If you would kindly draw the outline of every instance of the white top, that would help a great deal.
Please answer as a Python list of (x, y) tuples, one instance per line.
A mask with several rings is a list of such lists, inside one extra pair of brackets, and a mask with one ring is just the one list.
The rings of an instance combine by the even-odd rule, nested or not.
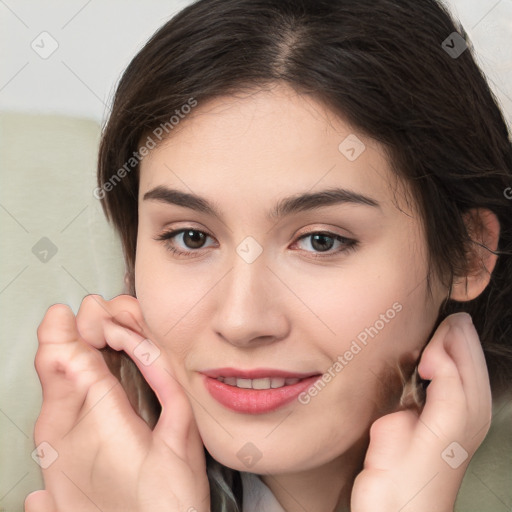
[(241, 472), (242, 485), (243, 489), (243, 501), (242, 512), (286, 512), (279, 503), (267, 485), (256, 474), (245, 472)]

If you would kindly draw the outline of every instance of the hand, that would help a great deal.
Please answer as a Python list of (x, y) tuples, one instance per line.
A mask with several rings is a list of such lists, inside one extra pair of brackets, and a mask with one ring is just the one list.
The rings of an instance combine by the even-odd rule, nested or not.
[(427, 388), (425, 405), (420, 415), (410, 410), (399, 411), (382, 417), (373, 423), (370, 430), (370, 442), (365, 459), (363, 471), (356, 477), (352, 491), (351, 512), (397, 511), (406, 512), (453, 512), (454, 503), (465, 472), (471, 458), (485, 437), (490, 426), (492, 407), (491, 393), (486, 363), (479, 339), (469, 315), (465, 313), (457, 313), (449, 316), (441, 323), (423, 353), (418, 368), (420, 378), (431, 381)]
[[(134, 354), (135, 347), (148, 338), (150, 332), (143, 319), (137, 299), (124, 294), (108, 302), (94, 294), (84, 299), (76, 319), (69, 307), (59, 304), (50, 307), (38, 329), (39, 346), (35, 361), (43, 392), (43, 405), (34, 429), (36, 446), (46, 441), (58, 455), (57, 459), (43, 471), (45, 490), (30, 494), (25, 501), (25, 512), (85, 512), (91, 511), (114, 512), (205, 512), (210, 510), (209, 490), (203, 446), (187, 396), (172, 375), (163, 355), (146, 366)], [(99, 350), (107, 345), (117, 350), (124, 350), (135, 362), (162, 405), (162, 414), (153, 430), (136, 414), (119, 382), (110, 372)], [(146, 340), (142, 347), (156, 348)]]

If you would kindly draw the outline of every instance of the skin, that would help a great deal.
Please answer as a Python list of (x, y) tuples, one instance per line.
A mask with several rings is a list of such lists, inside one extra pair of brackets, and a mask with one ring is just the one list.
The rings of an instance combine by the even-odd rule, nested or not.
[[(487, 372), (480, 343), (467, 314), (453, 315), (441, 324), (422, 356), (419, 375), (432, 381), (427, 390), (427, 403), (420, 417), (413, 410), (396, 412), (402, 387), (396, 384), (396, 364), (399, 359), (417, 360), (430, 335), (441, 303), (449, 293), (434, 278), (431, 296), (426, 292), (427, 250), (420, 216), (407, 207), (402, 194), (396, 194), (394, 176), (382, 147), (347, 124), (322, 105), (283, 86), (245, 96), (221, 98), (200, 106), (173, 132), (172, 137), (150, 152), (140, 166), (139, 225), (135, 271), (137, 299), (121, 296), (110, 302), (91, 295), (74, 321), (69, 311), (49, 311), (40, 329), (41, 361), (38, 368), (43, 386), (55, 386), (56, 376), (45, 368), (55, 355), (48, 347), (59, 326), (68, 325), (64, 339), (88, 356), (91, 370), (78, 395), (87, 394), (101, 369), (108, 384), (112, 376), (93, 353), (107, 344), (132, 354), (137, 343), (148, 337), (160, 351), (160, 358), (147, 367), (131, 355), (165, 407), (155, 434), (136, 421), (122, 395), (106, 398), (120, 405), (118, 439), (130, 424), (144, 442), (134, 450), (138, 474), (149, 475), (154, 466), (176, 469), (175, 453), (196, 475), (205, 469), (198, 447), (200, 438), (212, 456), (230, 468), (260, 474), (286, 511), (344, 509), (351, 503), (352, 512), (375, 510), (425, 510), (450, 511), (469, 459), (454, 471), (439, 455), (455, 439), (472, 455), (487, 433), (491, 403)], [(271, 413), (249, 416), (225, 408), (208, 395), (199, 371), (228, 366), (245, 369), (266, 367), (291, 371), (324, 373), (350, 348), (354, 339), (398, 304), (400, 308), (324, 388), (306, 404), (295, 401)], [(282, 198), (339, 187), (370, 197), (379, 205), (333, 204), (272, 219), (267, 215)], [(220, 217), (146, 196), (159, 185), (202, 196), (219, 210)], [(470, 300), (486, 286), (489, 274), (476, 272), (474, 277), (454, 285), (459, 300)], [(157, 240), (164, 233), (181, 227), (207, 233), (203, 248), (191, 248), (181, 234), (168, 241)], [(311, 237), (299, 240), (299, 236), (327, 231), (344, 239), (319, 258)], [(353, 162), (337, 148), (349, 134), (356, 134), (367, 149)], [(36, 431), (36, 441), (53, 435), (47, 419), (57, 410), (46, 397)], [(252, 264), (240, 257), (236, 248), (249, 235), (264, 249)], [(236, 454), (248, 442), (256, 446), (262, 457), (249, 469)], [(483, 236), (491, 248), (499, 233), (496, 219), (486, 213)], [(196, 500), (197, 510), (206, 510), (204, 502), (197, 504), (196, 494), (207, 495), (204, 479), (197, 489), (184, 490), (180, 504)], [(119, 455), (108, 443), (108, 432), (96, 444), (112, 456), (94, 468), (114, 466)], [(46, 512), (48, 494), (40, 493), (27, 500), (27, 511)], [(97, 415), (96, 431), (103, 430), (107, 411), (97, 406), (82, 424)], [(57, 469), (45, 471), (45, 485), (56, 493)], [(163, 491), (146, 477), (146, 492), (151, 497)], [(79, 440), (92, 435), (85, 426), (72, 430)], [(155, 447), (154, 437), (172, 453), (165, 457)], [(496, 258), (486, 253), (485, 266), (491, 272)], [(440, 474), (419, 497), (415, 495), (435, 474)], [(173, 254), (168, 247), (195, 253), (187, 255)], [(358, 241), (349, 249), (346, 238)], [(61, 453), (74, 449), (62, 444)], [(74, 503), (70, 496), (59, 503)]]

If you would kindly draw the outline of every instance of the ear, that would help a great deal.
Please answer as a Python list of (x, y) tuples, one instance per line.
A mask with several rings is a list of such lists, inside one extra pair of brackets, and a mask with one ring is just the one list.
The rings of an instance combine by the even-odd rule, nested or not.
[(468, 274), (464, 276), (455, 277), (450, 294), (450, 299), (463, 302), (473, 300), (481, 294), (488, 284), (497, 261), (496, 251), (498, 246), (500, 228), (499, 221), (494, 213), (487, 209), (478, 208), (471, 210), (464, 215), (464, 219), (470, 237), (473, 242), (471, 252), (468, 256)]

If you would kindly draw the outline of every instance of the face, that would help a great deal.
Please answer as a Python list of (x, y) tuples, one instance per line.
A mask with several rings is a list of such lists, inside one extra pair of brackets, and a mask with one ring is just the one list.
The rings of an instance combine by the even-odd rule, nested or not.
[(383, 148), (309, 97), (301, 96), (284, 86), (248, 95), (218, 99), (197, 106), (166, 142), (151, 151), (141, 164), (138, 233), (135, 273), (137, 297), (154, 340), (170, 363), (177, 379), (193, 398), (191, 402), (202, 439), (209, 452), (224, 465), (248, 472), (249, 456), (258, 461), (249, 470), (255, 473), (275, 473), (319, 467), (343, 455), (363, 437), (373, 420), (382, 414), (386, 395), (397, 398), (390, 379), (398, 359), (417, 358), (433, 326), (446, 291), (434, 284), (432, 296), (426, 292), (427, 250), (419, 215), (405, 205)]

